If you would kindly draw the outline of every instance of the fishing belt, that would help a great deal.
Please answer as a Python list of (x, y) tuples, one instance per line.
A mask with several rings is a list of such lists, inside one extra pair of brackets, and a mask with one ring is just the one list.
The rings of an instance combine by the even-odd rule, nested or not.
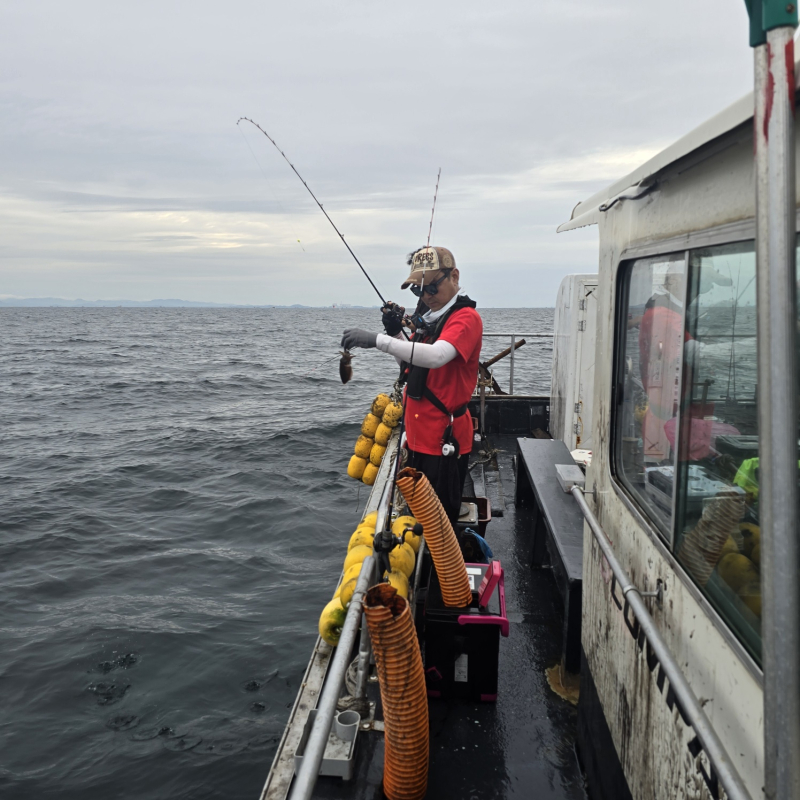
[[(427, 385), (427, 380), (430, 369), (403, 362), (401, 366), (401, 381), (406, 383), (408, 396), (416, 400), (425, 399), (442, 413), (454, 419), (464, 415), (468, 407), (467, 403), (451, 412)], [(452, 307), (441, 317), (436, 322), (433, 328), (425, 338), (424, 344), (432, 344), (439, 338), (446, 322), (453, 313), (463, 308), (476, 308), (476, 303), (465, 295), (459, 297)]]

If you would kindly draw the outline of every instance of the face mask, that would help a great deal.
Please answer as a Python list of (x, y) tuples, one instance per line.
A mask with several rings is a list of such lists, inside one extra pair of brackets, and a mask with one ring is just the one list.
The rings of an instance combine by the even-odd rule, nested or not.
[(465, 291), (463, 289), (459, 289), (459, 291), (443, 308), (437, 311), (430, 311), (423, 315), (423, 320), (427, 323), (434, 322), (449, 310), (456, 302), (459, 296), (465, 295)]

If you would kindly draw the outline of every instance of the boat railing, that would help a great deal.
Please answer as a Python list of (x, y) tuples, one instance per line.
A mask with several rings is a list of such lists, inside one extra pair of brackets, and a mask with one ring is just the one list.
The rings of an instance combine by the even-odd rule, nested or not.
[(645, 597), (661, 598), (661, 590), (654, 592), (643, 592), (635, 587), (617, 559), (609, 540), (586, 500), (582, 489), (578, 486), (573, 486), (570, 491), (575, 498), (592, 533), (612, 571), (615, 580), (619, 584), (625, 605), (631, 609), (638, 625), (669, 683), (681, 716), (693, 729), (711, 764), (712, 770), (722, 785), (729, 800), (753, 800), (695, 694), (659, 631), (644, 602)]
[[(358, 655), (355, 700), (365, 700), (369, 673), (371, 646), (366, 624), (362, 624), (363, 600), (368, 587), (374, 584), (377, 561), (373, 555), (364, 560), (353, 596), (349, 605), (337, 647), (326, 676), (325, 681), (317, 706), (317, 714), (306, 744), (303, 760), (294, 778), (288, 800), (309, 800), (313, 794), (342, 688), (349, 666), (358, 631), (362, 629)], [(379, 500), (376, 530), (383, 530), (389, 509), (394, 483), (392, 476), (394, 471), (391, 466)], [(397, 458), (398, 448), (392, 454)]]
[[(533, 339), (553, 339), (553, 334), (547, 333), (529, 333), (507, 332), (488, 332), (484, 331), (482, 335), (486, 338), (506, 338), (510, 340), (510, 352), (507, 354), (510, 356), (509, 395), (514, 395), (514, 382), (515, 352), (522, 340)], [(492, 359), (493, 364), (496, 359)]]

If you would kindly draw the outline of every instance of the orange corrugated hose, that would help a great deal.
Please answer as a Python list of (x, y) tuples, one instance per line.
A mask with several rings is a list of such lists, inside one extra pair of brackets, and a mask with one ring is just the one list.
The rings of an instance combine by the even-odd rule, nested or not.
[(408, 602), (388, 584), (383, 583), (371, 588), (365, 596), (364, 609), (375, 658), (382, 700), (385, 731), (385, 748), (383, 792), (389, 800), (421, 800), (426, 796), (429, 758), (429, 728), (427, 694), (420, 649)]
[(430, 551), (440, 584), (443, 601), (447, 607), (465, 607), (471, 605), (472, 597), (464, 560), (452, 526), (439, 500), (426, 476), (414, 469), (408, 467), (400, 471), (396, 483), (414, 516), (423, 526), (425, 542)]

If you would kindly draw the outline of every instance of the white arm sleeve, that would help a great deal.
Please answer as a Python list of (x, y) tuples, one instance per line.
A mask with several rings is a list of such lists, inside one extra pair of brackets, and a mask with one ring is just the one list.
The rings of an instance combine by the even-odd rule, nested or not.
[[(413, 343), (403, 339), (397, 339), (384, 334), (378, 334), (376, 345), (378, 349), (394, 356), (398, 362), (405, 361), (421, 367), (435, 369), (448, 363), (456, 357), (458, 351), (452, 344), (442, 339), (432, 344)], [(411, 360), (412, 354), (413, 347), (413, 363)]]

